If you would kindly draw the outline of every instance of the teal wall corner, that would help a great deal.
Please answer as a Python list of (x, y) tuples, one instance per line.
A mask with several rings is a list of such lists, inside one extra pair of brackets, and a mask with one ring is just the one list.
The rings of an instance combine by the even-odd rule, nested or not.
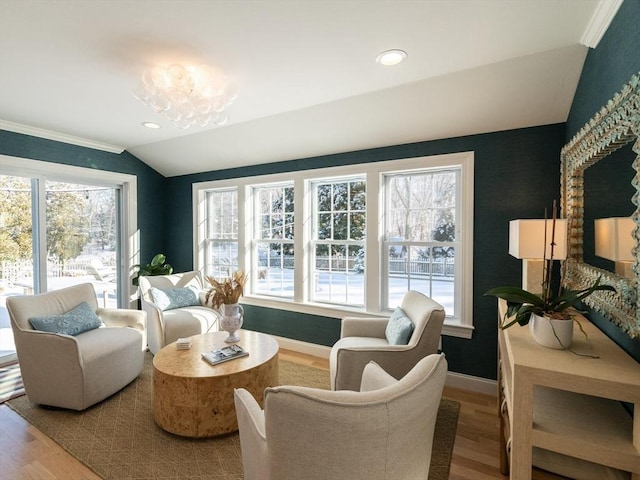
[(146, 263), (157, 253), (163, 250), (166, 243), (164, 233), (168, 224), (165, 220), (166, 198), (165, 194), (167, 179), (131, 154), (125, 151), (119, 154), (74, 145), (4, 130), (0, 130), (0, 154), (22, 158), (133, 175), (137, 177), (138, 196), (137, 201), (138, 226), (140, 233), (140, 253), (142, 262)]
[[(625, 0), (596, 49), (589, 50), (567, 122), (566, 141), (570, 140), (622, 87), (630, 81), (632, 75), (640, 73), (640, 0)], [(587, 317), (599, 328), (640, 363), (640, 338), (632, 339), (618, 327), (597, 312), (587, 308)], [(615, 164), (622, 155), (631, 155), (626, 147), (607, 160), (610, 164), (606, 166), (607, 174), (603, 173), (600, 165), (596, 165), (596, 175), (607, 175), (631, 180), (631, 176), (624, 176), (622, 167)], [(619, 191), (609, 188), (607, 192), (607, 204), (614, 202)], [(627, 185), (620, 189), (625, 192), (635, 191)], [(599, 195), (598, 190), (592, 190), (592, 195)], [(630, 202), (631, 196), (626, 197)]]

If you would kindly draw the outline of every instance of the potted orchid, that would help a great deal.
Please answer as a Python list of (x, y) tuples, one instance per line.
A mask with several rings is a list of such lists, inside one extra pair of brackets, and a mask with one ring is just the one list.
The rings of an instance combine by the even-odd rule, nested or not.
[[(570, 309), (592, 294), (596, 291), (616, 291), (613, 286), (600, 283), (600, 276), (592, 285), (580, 290), (562, 289), (562, 281), (557, 292), (553, 291), (552, 282), (554, 265), (559, 262), (553, 259), (553, 241), (549, 258), (544, 263), (542, 289), (542, 293), (537, 295), (518, 287), (510, 286), (494, 287), (484, 294), (505, 300), (508, 308), (500, 325), (500, 329), (506, 329), (516, 324), (523, 326), (529, 324), (534, 338), (538, 343), (551, 348), (566, 349), (570, 346), (573, 336), (573, 314)], [(554, 211), (553, 222), (553, 228), (554, 232), (556, 219)]]

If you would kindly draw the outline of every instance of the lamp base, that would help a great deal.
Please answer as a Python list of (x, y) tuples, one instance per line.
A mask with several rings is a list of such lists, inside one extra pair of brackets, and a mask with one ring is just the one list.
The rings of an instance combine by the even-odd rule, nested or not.
[(635, 277), (632, 268), (633, 262), (621, 261), (615, 261), (615, 273), (620, 276), (624, 278), (628, 278), (630, 279)]
[(522, 282), (522, 289), (537, 295), (542, 295), (542, 285), (544, 278), (544, 260), (523, 259)]

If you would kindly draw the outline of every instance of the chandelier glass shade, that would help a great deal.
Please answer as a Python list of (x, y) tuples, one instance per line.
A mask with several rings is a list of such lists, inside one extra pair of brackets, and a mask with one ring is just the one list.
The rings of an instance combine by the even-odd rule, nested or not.
[(206, 126), (211, 123), (218, 125), (224, 125), (228, 120), (228, 113), (224, 110), (236, 99), (237, 94), (234, 87), (216, 73), (211, 67), (204, 65), (186, 67), (178, 64), (174, 64), (167, 67), (159, 66), (146, 70), (143, 75), (141, 84), (133, 91), (133, 95), (156, 112), (164, 115), (178, 127), (184, 129), (196, 124), (200, 126)]

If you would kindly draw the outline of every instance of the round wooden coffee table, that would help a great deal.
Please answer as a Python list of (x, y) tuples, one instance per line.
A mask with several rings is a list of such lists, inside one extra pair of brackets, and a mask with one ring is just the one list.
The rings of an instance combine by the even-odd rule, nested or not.
[(234, 399), (234, 388), (245, 388), (262, 404), (265, 387), (278, 385), (278, 344), (271, 336), (257, 332), (241, 329), (239, 345), (250, 354), (246, 356), (212, 366), (203, 359), (200, 353), (228, 346), (224, 341), (228, 332), (212, 332), (191, 337), (191, 350), (178, 350), (175, 342), (162, 348), (153, 358), (153, 412), (156, 423), (165, 430), (178, 435), (190, 437), (207, 437), (225, 434), (238, 430)]

